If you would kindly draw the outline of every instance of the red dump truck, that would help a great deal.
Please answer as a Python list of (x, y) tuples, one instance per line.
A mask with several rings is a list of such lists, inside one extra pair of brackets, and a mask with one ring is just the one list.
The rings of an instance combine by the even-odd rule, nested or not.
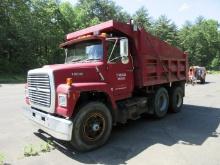
[(65, 63), (61, 64), (49, 65), (28, 71), (25, 98), (27, 105), (24, 111), (28, 118), (35, 122), (41, 130), (54, 137), (65, 141), (69, 141), (75, 149), (82, 151), (87, 151), (98, 147), (104, 144), (108, 139), (111, 132), (112, 126), (118, 123), (125, 123), (130, 119), (137, 119), (143, 114), (151, 114), (158, 118), (164, 117), (168, 111), (179, 112), (183, 104), (183, 98), (185, 94), (185, 84), (187, 76), (187, 54), (148, 33), (134, 25), (132, 20), (130, 23), (122, 23), (111, 20), (103, 23), (80, 30), (66, 35), (66, 41), (59, 46), (65, 51)]

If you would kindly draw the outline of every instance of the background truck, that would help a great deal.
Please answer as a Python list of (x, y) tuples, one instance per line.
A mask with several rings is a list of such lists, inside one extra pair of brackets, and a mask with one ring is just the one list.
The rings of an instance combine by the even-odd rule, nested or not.
[(125, 123), (130, 119), (138, 119), (143, 114), (153, 114), (156, 118), (161, 118), (165, 116), (169, 110), (173, 112), (179, 112), (182, 106), (187, 75), (187, 54), (148, 33), (144, 29), (140, 29), (131, 22), (129, 24), (117, 22), (111, 20), (94, 26), (71, 33), (66, 35), (66, 41), (59, 46), (65, 50), (65, 64), (58, 64), (45, 66), (28, 72), (26, 90), (26, 102), (28, 106), (25, 109), (26, 115), (37, 124), (39, 128), (56, 138), (70, 142), (75, 149), (82, 151), (87, 151), (98, 147), (104, 144), (110, 136), (112, 125), (116, 125), (116, 123)]
[(205, 83), (206, 75), (206, 68), (204, 67), (196, 66), (192, 66), (189, 68), (188, 77), (189, 75), (188, 80), (188, 81), (193, 84), (194, 84), (198, 81), (199, 81), (203, 84)]

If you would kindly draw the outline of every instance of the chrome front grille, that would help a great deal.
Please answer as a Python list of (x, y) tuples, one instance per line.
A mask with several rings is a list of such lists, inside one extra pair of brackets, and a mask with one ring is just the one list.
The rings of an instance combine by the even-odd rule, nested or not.
[(29, 98), (31, 103), (46, 107), (50, 107), (51, 103), (51, 91), (49, 75), (47, 74), (29, 74), (27, 79), (28, 85)]

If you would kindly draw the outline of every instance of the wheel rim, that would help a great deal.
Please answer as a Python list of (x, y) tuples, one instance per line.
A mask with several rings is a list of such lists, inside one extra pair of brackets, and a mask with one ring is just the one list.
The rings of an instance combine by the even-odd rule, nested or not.
[(91, 141), (95, 141), (100, 138), (103, 134), (105, 130), (106, 124), (105, 120), (103, 115), (99, 113), (93, 113), (88, 116), (88, 117), (85, 121), (83, 125), (83, 134), (86, 140)]
[(181, 93), (177, 93), (176, 98), (176, 105), (178, 108), (181, 107), (182, 103), (182, 97)]
[(165, 94), (162, 94), (159, 98), (158, 102), (159, 100), (159, 105), (158, 103), (159, 107), (160, 112), (161, 111), (165, 111), (166, 109), (167, 104), (167, 100)]

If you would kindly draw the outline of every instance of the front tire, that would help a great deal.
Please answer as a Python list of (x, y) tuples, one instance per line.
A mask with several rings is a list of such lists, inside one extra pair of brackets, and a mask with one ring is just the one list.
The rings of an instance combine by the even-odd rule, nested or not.
[(73, 125), (72, 138), (71, 143), (74, 148), (79, 151), (88, 151), (94, 149), (103, 145), (108, 139), (110, 135), (112, 127), (112, 118), (111, 114), (109, 110), (103, 103), (97, 102), (91, 102), (82, 107), (76, 115), (73, 120)]

